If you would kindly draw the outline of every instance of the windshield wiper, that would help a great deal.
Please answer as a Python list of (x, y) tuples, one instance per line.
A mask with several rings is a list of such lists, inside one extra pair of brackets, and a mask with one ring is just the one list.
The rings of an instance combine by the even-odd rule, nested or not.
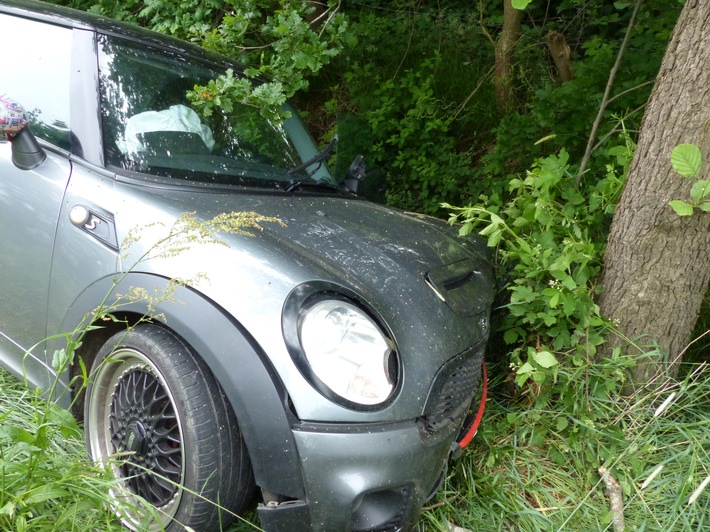
[(328, 145), (320, 152), (319, 152), (305, 162), (293, 167), (286, 174), (291, 175), (296, 174), (317, 163), (319, 164), (302, 179), (291, 181), (286, 189), (286, 192), (290, 192), (298, 188), (301, 184), (309, 179), (312, 175), (316, 173), (323, 163), (330, 155), (338, 144), (338, 135), (336, 133)]

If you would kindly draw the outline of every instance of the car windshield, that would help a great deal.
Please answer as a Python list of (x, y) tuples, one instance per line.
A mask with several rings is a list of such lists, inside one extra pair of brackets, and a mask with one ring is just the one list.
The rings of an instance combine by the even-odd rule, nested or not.
[(325, 164), (315, 163), (302, 173), (288, 172), (317, 154), (316, 147), (293, 109), (287, 108), (292, 117), (281, 123), (264, 119), (257, 108), (235, 103), (229, 114), (217, 108), (207, 117), (200, 114), (190, 104), (187, 93), (225, 73), (226, 69), (210, 63), (101, 34), (99, 38), (99, 55), (101, 104), (104, 153), (107, 166), (175, 179), (205, 183), (288, 188), (288, 183), (310, 177), (317, 182), (336, 184)]

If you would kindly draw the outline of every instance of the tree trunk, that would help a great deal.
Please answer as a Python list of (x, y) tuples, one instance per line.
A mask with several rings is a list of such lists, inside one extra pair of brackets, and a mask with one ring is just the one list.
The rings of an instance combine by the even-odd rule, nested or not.
[(571, 54), (571, 50), (565, 38), (564, 34), (556, 31), (549, 31), (547, 37), (547, 47), (555, 64), (556, 70), (555, 81), (559, 84), (571, 81), (574, 77)]
[(601, 281), (602, 293), (599, 302), (602, 314), (617, 321), (619, 335), (612, 333), (607, 339), (608, 352), (615, 347), (640, 354), (648, 351), (653, 339), (658, 343), (660, 353), (641, 359), (633, 375), (634, 384), (642, 385), (661, 374), (675, 374), (683, 352), (689, 342), (710, 277), (710, 214), (697, 210), (691, 217), (680, 217), (667, 205), (670, 199), (688, 200), (691, 181), (673, 172), (670, 161), (671, 150), (678, 144), (691, 143), (700, 146), (703, 156), (702, 176), (707, 179), (710, 156), (710, 2), (706, 0), (688, 0), (677, 22), (646, 110), (636, 152), (630, 168), (628, 180), (613, 219)]
[(495, 45), (495, 60), (494, 83), (496, 98), (501, 109), (507, 113), (513, 110), (515, 106), (515, 100), (513, 88), (513, 58), (515, 46), (521, 35), (521, 27), (523, 11), (516, 9), (512, 6), (512, 0), (504, 0), (504, 18), (502, 28)]

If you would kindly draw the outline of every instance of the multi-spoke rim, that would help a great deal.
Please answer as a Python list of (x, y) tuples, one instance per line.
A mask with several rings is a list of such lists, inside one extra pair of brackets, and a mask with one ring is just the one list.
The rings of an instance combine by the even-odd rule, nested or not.
[[(124, 348), (114, 351), (96, 372), (86, 422), (94, 424), (89, 443), (92, 457), (105, 463), (109, 458), (117, 458), (124, 461), (115, 469), (116, 476), (125, 479), (124, 485), (130, 493), (139, 497), (154, 506), (164, 517), (163, 521), (168, 522), (176, 513), (182, 491), (180, 487), (184, 480), (185, 461), (183, 445), (184, 440), (180, 417), (176, 411), (175, 400), (159, 369), (143, 354), (133, 349)], [(145, 516), (132, 514), (124, 515), (124, 522), (134, 529)], [(153, 523), (160, 530), (160, 523)]]

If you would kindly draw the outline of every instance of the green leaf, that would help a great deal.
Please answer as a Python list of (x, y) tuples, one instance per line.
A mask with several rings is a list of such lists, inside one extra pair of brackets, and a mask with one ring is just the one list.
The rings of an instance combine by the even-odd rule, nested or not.
[(691, 144), (680, 144), (673, 149), (671, 156), (671, 162), (674, 170), (684, 177), (689, 178), (695, 176), (700, 170), (702, 162), (702, 157), (700, 149), (697, 145)]
[(530, 363), (526, 362), (517, 370), (515, 379), (515, 383), (519, 386), (523, 386), (525, 382), (529, 379), (534, 370), (533, 366)]
[(704, 202), (699, 205), (699, 207), (700, 209), (705, 212), (710, 212), (710, 202)]
[(569, 423), (566, 417), (562, 416), (561, 416), (557, 418), (556, 423), (556, 428), (559, 432), (563, 430), (567, 427)]
[(524, 10), (531, 2), (533, 0), (512, 0), (512, 6), (516, 9), (520, 10)]
[(518, 334), (516, 330), (514, 329), (509, 329), (505, 331), (504, 336), (504, 342), (508, 345), (514, 344), (518, 339)]
[(504, 225), (504, 222), (502, 218), (494, 213), (491, 213), (490, 216), (491, 222), (497, 225)]
[(710, 180), (699, 180), (693, 184), (690, 194), (691, 199), (697, 202), (701, 201), (703, 199), (710, 194)]
[(487, 242), (488, 247), (496, 247), (499, 243), (501, 239), (502, 235), (502, 231), (498, 230), (490, 235)]
[(480, 231), (479, 230), (479, 234), (482, 236), (487, 236), (497, 231), (498, 229), (498, 224), (496, 223), (490, 223)]
[(558, 362), (552, 353), (545, 351), (531, 353), (535, 362), (540, 366), (544, 368), (549, 368), (554, 366), (558, 364)]
[(59, 487), (50, 485), (44, 485), (31, 492), (23, 501), (27, 504), (33, 504), (45, 501), (51, 499), (59, 499), (71, 495), (68, 491)]
[(673, 200), (668, 203), (679, 216), (691, 216), (693, 213), (693, 206), (686, 202), (679, 200)]
[(83, 431), (79, 427), (75, 419), (69, 411), (61, 407), (55, 403), (49, 403), (47, 409), (47, 419), (52, 422), (58, 425), (63, 436), (68, 438), (72, 437), (76, 438), (80, 438)]

